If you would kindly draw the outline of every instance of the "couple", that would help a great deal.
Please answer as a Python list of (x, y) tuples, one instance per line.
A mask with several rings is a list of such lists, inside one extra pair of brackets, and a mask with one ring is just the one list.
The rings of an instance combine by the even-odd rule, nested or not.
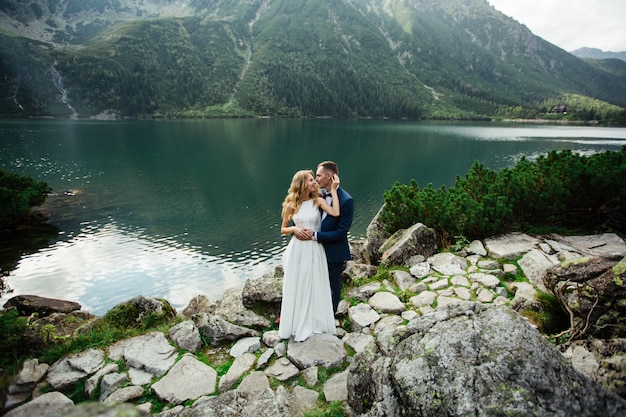
[(346, 191), (339, 187), (338, 165), (330, 160), (318, 164), (315, 179), (311, 170), (299, 170), (294, 176), (282, 207), (282, 220), (281, 233), (293, 235), (283, 255), (284, 280), (279, 329), (280, 338), (286, 339), (293, 337), (295, 341), (303, 341), (315, 333), (336, 333), (334, 315), (337, 309), (341, 295), (342, 275), (345, 263), (351, 257), (347, 235), (352, 223), (354, 207), (353, 199)]

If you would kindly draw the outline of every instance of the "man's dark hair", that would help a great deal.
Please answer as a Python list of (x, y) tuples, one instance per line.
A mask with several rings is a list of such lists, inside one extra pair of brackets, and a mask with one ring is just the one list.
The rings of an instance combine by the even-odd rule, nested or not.
[(332, 161), (325, 161), (318, 164), (318, 167), (322, 166), (324, 170), (332, 172), (334, 174), (338, 174), (338, 167), (336, 163)]

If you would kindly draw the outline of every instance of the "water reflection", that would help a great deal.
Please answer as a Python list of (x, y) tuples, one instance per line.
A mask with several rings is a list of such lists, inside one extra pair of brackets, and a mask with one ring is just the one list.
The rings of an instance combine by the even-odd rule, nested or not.
[[(244, 267), (239, 263), (220, 257), (209, 256), (192, 247), (178, 243), (175, 237), (161, 237), (154, 239), (142, 233), (123, 230), (113, 223), (102, 225), (86, 224), (76, 236), (60, 241), (37, 253), (23, 257), (10, 277), (10, 285), (16, 294), (44, 294), (48, 297), (77, 301), (86, 310), (100, 316), (116, 304), (130, 299), (129, 290), (137, 295), (146, 294), (167, 299), (179, 311), (186, 306), (191, 298), (203, 294), (214, 300), (220, 297), (226, 289), (243, 285), (246, 278), (262, 276), (273, 263), (248, 261)], [(2, 304), (14, 294), (7, 294)], [(253, 260), (253, 254), (247, 254)]]

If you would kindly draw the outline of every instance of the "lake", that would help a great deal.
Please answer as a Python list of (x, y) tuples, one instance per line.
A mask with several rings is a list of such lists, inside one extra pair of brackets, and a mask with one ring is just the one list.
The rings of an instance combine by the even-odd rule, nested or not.
[[(117, 304), (140, 294), (165, 298), (180, 311), (195, 295), (204, 294), (216, 301), (227, 288), (243, 285), (247, 279), (260, 277), (280, 263), (280, 255), (289, 238), (280, 236), (280, 207), (294, 172), (305, 167), (314, 170), (319, 161), (330, 159), (339, 163), (342, 186), (355, 198), (355, 216), (350, 235), (354, 238), (363, 237), (367, 227), (383, 203), (383, 193), (396, 182), (407, 183), (414, 178), (420, 186), (453, 186), (456, 175), (464, 175), (477, 159), (493, 170), (513, 166), (523, 156), (534, 158), (551, 150), (571, 149), (584, 154), (620, 149), (626, 142), (626, 128), (555, 125), (352, 120), (291, 120), (276, 119), (218, 120), (172, 121), (103, 121), (53, 120), (0, 121), (0, 168), (46, 181), (54, 192), (43, 207), (50, 213), (50, 222), (60, 230), (45, 246), (21, 256), (5, 281), (12, 292), (3, 294), (0, 305), (15, 295), (28, 294), (78, 301), (84, 309), (100, 316)], [(3, 252), (10, 252), (14, 242), (2, 242)]]

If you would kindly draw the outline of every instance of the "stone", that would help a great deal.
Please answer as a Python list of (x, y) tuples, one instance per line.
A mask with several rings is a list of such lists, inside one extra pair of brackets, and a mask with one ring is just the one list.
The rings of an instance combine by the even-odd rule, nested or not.
[(472, 292), (468, 289), (464, 287), (455, 287), (454, 290), (454, 294), (455, 292), (456, 296), (463, 300), (470, 300), (472, 296)]
[(545, 308), (542, 302), (537, 298), (538, 292), (536, 288), (532, 284), (524, 282), (520, 282), (511, 284), (511, 290), (515, 292), (515, 296), (508, 304), (511, 309), (520, 313), (521, 314), (525, 312), (543, 312)]
[(400, 290), (404, 291), (416, 283), (416, 279), (409, 273), (405, 271), (401, 270), (394, 270), (390, 272), (391, 277), (392, 275), (393, 280)]
[(285, 342), (282, 342), (282, 341), (275, 346), (274, 347), (275, 353), (277, 357), (282, 357), (286, 355), (287, 348)]
[(256, 330), (230, 323), (222, 317), (218, 315), (209, 315), (204, 313), (193, 316), (193, 319), (202, 337), (204, 337), (211, 345), (216, 345), (222, 342), (237, 340), (243, 337), (252, 336), (259, 336), (259, 332)]
[[(176, 310), (170, 305), (168, 301), (161, 299), (157, 299), (151, 296), (139, 295), (127, 301), (120, 303), (112, 308), (111, 311), (123, 311), (125, 315), (125, 320), (129, 321), (131, 320), (138, 324), (140, 324), (145, 317), (150, 316), (156, 318), (162, 318), (166, 320), (174, 319), (176, 315)], [(129, 318), (128, 313), (132, 312), (133, 316)]]
[(372, 265), (376, 265), (380, 261), (381, 255), (380, 247), (388, 240), (390, 236), (380, 218), (380, 216), (386, 205), (383, 204), (366, 229), (366, 239), (363, 248), (367, 258), (366, 262)]
[(144, 373), (148, 374), (152, 377), (158, 377), (163, 375), (174, 365), (177, 355), (176, 349), (170, 345), (162, 332), (151, 332), (146, 334), (121, 341), (113, 345), (109, 349), (109, 357), (114, 360), (124, 359), (128, 367), (141, 372), (135, 373), (129, 370), (129, 375), (133, 383), (137, 385), (143, 385), (139, 382), (144, 382), (145, 378), (136, 378)]
[(464, 301), (456, 297), (440, 296), (437, 299), (437, 308), (441, 308), (450, 305), (458, 304)]
[(308, 410), (315, 408), (320, 394), (316, 391), (299, 386), (296, 386), (293, 392), (296, 402), (301, 405), (303, 409)]
[(431, 283), (428, 287), (429, 287), (431, 291), (436, 291), (444, 289), (449, 287), (450, 283), (449, 284), (448, 278), (442, 278), (435, 282)]
[(267, 365), (274, 354), (275, 353), (275, 349), (273, 348), (269, 348), (263, 352), (259, 357), (257, 361), (256, 370), (261, 369), (267, 366)]
[(480, 240), (474, 240), (464, 248), (467, 253), (471, 255), (474, 254), (472, 255), (486, 256), (487, 252), (483, 244)]
[(393, 334), (394, 330), (403, 323), (403, 319), (398, 315), (389, 315), (381, 318), (374, 326), (372, 331), (377, 337), (376, 341), (380, 341), (385, 333), (389, 334)]
[(408, 310), (404, 312), (403, 312), (401, 316), (403, 320), (410, 321), (418, 317), (419, 316), (417, 312), (413, 310)]
[(470, 283), (468, 279), (467, 278), (463, 276), (458, 275), (453, 277), (452, 276), (451, 283), (455, 286), (470, 287)]
[(112, 373), (117, 373), (119, 370), (119, 364), (114, 363), (107, 364), (97, 372), (93, 375), (87, 379), (84, 390), (85, 394), (88, 398), (92, 398), (96, 390), (100, 385), (102, 378), (106, 375)]
[(348, 372), (347, 370), (334, 375), (324, 384), (323, 392), (327, 402), (339, 401), (343, 401), (347, 400), (348, 396), (348, 388), (347, 384)]
[(617, 416), (626, 414), (626, 402), (576, 371), (551, 343), (518, 314), (507, 307), (484, 306), (474, 302), (461, 302), (435, 311), (412, 321), (396, 333), (397, 343), (386, 356), (374, 348), (357, 354), (348, 368), (348, 404), (356, 415), (380, 415), (391, 416), (401, 409), (404, 415), (419, 415), (424, 417), (474, 415), (574, 415), (578, 417)]
[(373, 309), (367, 304), (362, 303), (357, 305), (350, 308), (348, 313), (351, 323), (352, 327), (352, 331), (358, 332), (374, 323), (380, 319), (380, 315)]
[(277, 266), (272, 273), (268, 273), (257, 279), (247, 279), (241, 293), (241, 299), (242, 305), (246, 308), (252, 308), (257, 305), (262, 304), (273, 304), (279, 308), (282, 300), (282, 287), (284, 272), (282, 266)]
[(388, 239), (380, 248), (381, 254), (380, 260), (392, 265), (404, 265), (407, 260), (415, 255), (421, 255), (425, 257), (429, 257), (437, 251), (437, 239), (435, 231), (421, 223), (417, 223), (407, 229), (399, 231)]
[(521, 258), (518, 263), (525, 275), (531, 283), (546, 293), (547, 291), (542, 280), (544, 273), (551, 267), (559, 263), (558, 260), (550, 258), (542, 252), (536, 249), (532, 249)]
[(420, 282), (410, 287), (409, 290), (410, 293), (418, 294), (424, 291), (428, 291), (428, 288), (425, 282)]
[(222, 393), (232, 388), (239, 378), (241, 377), (253, 367), (257, 357), (253, 354), (248, 352), (238, 355), (226, 374), (219, 379), (218, 392)]
[(316, 385), (318, 381), (319, 367), (317, 366), (312, 366), (301, 371), (300, 373), (308, 386), (314, 386)]
[[(243, 288), (239, 287), (234, 287), (226, 290), (217, 302), (213, 314), (221, 317), (227, 322), (246, 328), (261, 329), (270, 327), (271, 323), (269, 319), (256, 313), (252, 310), (246, 307), (243, 303)], [(282, 298), (282, 290), (281, 292), (281, 300)]]
[(104, 351), (97, 349), (91, 349), (75, 354), (73, 354), (61, 359), (53, 364), (48, 371), (46, 379), (55, 390), (63, 390), (73, 385), (80, 380), (89, 376), (97, 372), (104, 364)]
[(399, 298), (396, 295), (386, 291), (382, 291), (376, 293), (370, 298), (368, 302), (371, 307), (378, 312), (384, 313), (397, 314), (401, 314), (406, 308)]
[(364, 301), (368, 300), (371, 296), (379, 290), (382, 286), (380, 282), (372, 282), (356, 288), (351, 290), (347, 294), (347, 298), (354, 298), (360, 301)]
[(571, 360), (572, 364), (578, 371), (587, 376), (592, 377), (598, 370), (600, 366), (594, 355), (582, 345), (574, 345), (568, 347), (564, 354), (565, 357)]
[(565, 236), (551, 235), (555, 238), (572, 247), (577, 251), (588, 256), (599, 257), (603, 257), (615, 259), (620, 259), (626, 256), (626, 244), (623, 239), (614, 233), (606, 233), (602, 234), (582, 236)]
[(477, 292), (477, 300), (483, 303), (492, 303), (495, 298), (495, 294), (491, 291), (484, 288), (479, 288)]
[(53, 345), (57, 345), (66, 339), (74, 337), (75, 333), (88, 326), (95, 321), (96, 316), (90, 313), (78, 309), (67, 314), (64, 313), (54, 312), (46, 316), (38, 318), (35, 316), (29, 317), (29, 324), (25, 329), (23, 336), (20, 338), (23, 344), (30, 347), (32, 351), (42, 350)]
[(503, 270), (506, 275), (510, 275), (513, 276), (517, 275), (518, 271), (518, 269), (516, 265), (507, 263), (503, 265)]
[(413, 297), (411, 297), (410, 302), (414, 307), (419, 308), (423, 306), (431, 306), (437, 298), (437, 293), (430, 291), (424, 291), (419, 294)]
[(360, 333), (356, 333), (348, 333), (342, 340), (345, 344), (352, 348), (357, 353), (362, 351), (371, 343), (375, 341), (374, 337), (371, 335), (367, 335)]
[(536, 238), (532, 237), (522, 233), (512, 233), (504, 235), (490, 238), (484, 240), (484, 244), (488, 254), (491, 258), (514, 260), (537, 246), (541, 242)]
[(144, 395), (144, 389), (140, 386), (133, 385), (118, 389), (109, 395), (103, 402), (106, 403), (113, 403), (115, 404), (120, 403), (131, 402), (140, 398)]
[(548, 270), (543, 277), (543, 282), (548, 289), (557, 296), (558, 300), (571, 315), (570, 320), (572, 324), (571, 337), (575, 340), (585, 335), (589, 335), (599, 339), (609, 339), (617, 337), (623, 337), (626, 326), (626, 319), (623, 313), (626, 309), (626, 257), (617, 263), (610, 258), (584, 258), (562, 264)]
[(58, 391), (54, 391), (42, 395), (33, 399), (33, 400), (7, 412), (3, 417), (55, 417), (61, 415), (67, 415), (70, 411), (74, 409), (74, 402)]
[(254, 371), (244, 377), (242, 381), (237, 388), (237, 391), (240, 393), (250, 395), (254, 395), (263, 391), (270, 388), (269, 380), (267, 376), (264, 372), (258, 371)]
[(100, 385), (100, 395), (99, 400), (104, 401), (109, 395), (124, 385), (129, 381), (129, 376), (125, 373), (116, 373), (108, 373), (102, 377)]
[(496, 270), (500, 269), (500, 265), (498, 261), (492, 260), (482, 260), (477, 263), (478, 268), (485, 270)]
[(492, 275), (483, 273), (473, 273), (475, 274), (470, 274), (469, 278), (472, 282), (476, 282), (485, 287), (493, 289), (500, 285), (500, 279)]
[(354, 261), (350, 260), (346, 262), (346, 267), (344, 271), (344, 276), (348, 276), (354, 280), (365, 279), (373, 277), (377, 272), (377, 267), (368, 264), (358, 263)]
[(268, 375), (273, 377), (282, 382), (286, 381), (298, 375), (300, 370), (287, 359), (286, 358), (286, 362), (281, 360), (277, 361), (272, 365), (267, 368), (264, 372)]
[(282, 342), (282, 340), (279, 334), (279, 330), (269, 330), (271, 331), (264, 332), (262, 338), (264, 344), (269, 347), (274, 347), (280, 343)]
[(336, 367), (342, 365), (347, 355), (346, 351), (341, 340), (334, 335), (323, 333), (313, 335), (303, 342), (290, 342), (288, 346), (287, 355), (290, 361), (300, 369), (305, 369), (314, 366), (320, 366), (326, 368)]
[(163, 400), (175, 405), (180, 404), (188, 400), (195, 400), (200, 397), (206, 395), (210, 395), (214, 393), (217, 379), (217, 372), (211, 367), (201, 362), (191, 354), (187, 353), (173, 366), (165, 376), (151, 386), (151, 388), (158, 397)]
[(431, 267), (429, 263), (427, 262), (423, 262), (415, 264), (411, 267), (410, 268), (410, 274), (418, 279), (424, 278), (424, 277), (428, 276), (431, 272)]
[(189, 318), (196, 314), (205, 313), (212, 314), (216, 307), (216, 303), (210, 300), (207, 296), (203, 295), (198, 295), (192, 298), (187, 306), (183, 311), (183, 316)]
[(238, 340), (233, 347), (229, 351), (230, 356), (236, 358), (241, 355), (245, 353), (249, 353), (258, 351), (261, 347), (261, 342), (260, 337), (256, 336), (252, 337), (246, 337)]
[(428, 258), (428, 262), (434, 270), (444, 275), (463, 275), (468, 267), (468, 261), (464, 258), (449, 252), (441, 252), (443, 253), (438, 253)]
[(53, 313), (59, 313), (68, 314), (74, 311), (81, 309), (81, 305), (75, 302), (49, 298), (33, 295), (19, 295), (9, 299), (4, 305), (4, 309), (15, 308), (21, 316), (29, 316), (36, 314), (40, 317), (48, 316)]
[(176, 343), (178, 347), (189, 352), (195, 352), (201, 349), (202, 343), (199, 332), (192, 320), (186, 320), (176, 325), (169, 329), (168, 333), (171, 339)]
[(7, 389), (7, 393), (4, 404), (4, 410), (9, 410), (30, 399), (33, 392), (36, 386), (44, 377), (50, 367), (49, 365), (44, 363), (40, 364), (37, 359), (27, 359), (23, 364), (21, 369), (18, 374), (14, 377)]

